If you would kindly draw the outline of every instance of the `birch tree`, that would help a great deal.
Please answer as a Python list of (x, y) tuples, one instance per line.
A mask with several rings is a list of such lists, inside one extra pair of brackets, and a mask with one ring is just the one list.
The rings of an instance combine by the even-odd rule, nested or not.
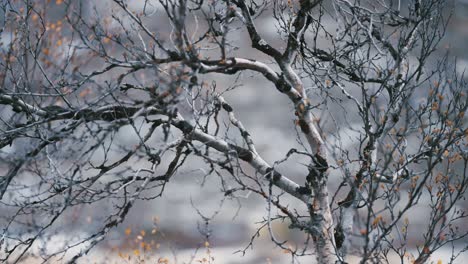
[[(174, 177), (184, 177), (179, 171), (192, 158), (205, 163), (210, 170), (206, 172), (221, 179), (209, 184), (217, 184), (228, 199), (235, 199), (245, 192), (264, 198), (268, 213), (259, 229), (267, 229), (272, 242), (290, 254), (293, 262), (300, 262), (301, 256), (314, 255), (318, 263), (343, 263), (348, 255), (358, 255), (362, 263), (383, 263), (391, 253), (403, 260), (426, 264), (434, 252), (445, 247), (456, 248), (457, 241), (466, 241), (466, 202), (468, 150), (468, 132), (465, 114), (468, 101), (465, 79), (442, 41), (450, 19), (450, 2), (439, 0), (420, 1), (282, 0), (146, 0), (136, 5), (124, 0), (107, 0), (95, 7), (91, 1), (53, 1), (5, 0), (0, 5), (0, 183), (1, 217), (0, 260), (15, 264), (35, 253), (48, 262), (79, 246), (82, 250), (64, 259), (72, 264), (87, 254), (127, 217), (136, 202), (142, 199), (158, 199)], [(227, 95), (234, 89), (256, 89), (241, 85), (251, 75), (260, 80), (259, 84), (271, 87), (270, 97), (285, 96), (290, 102), (290, 125), (296, 129), (298, 146), (293, 145), (281, 160), (267, 160), (256, 147), (255, 134), (242, 121)], [(52, 252), (34, 250), (62, 231), (63, 218), (80, 205), (100, 207), (103, 201), (112, 205), (112, 211), (97, 230)], [(290, 228), (304, 233), (304, 241), (293, 246), (277, 238), (271, 225), (276, 222), (287, 222)], [(414, 235), (421, 241), (412, 252), (408, 240), (414, 216), (426, 208), (418, 218), (423, 218), (426, 232)], [(278, 165), (307, 159), (305, 175), (292, 175)], [(124, 129), (133, 135), (135, 145), (113, 140)], [(235, 79), (233, 86), (217, 81), (229, 75)], [(265, 32), (265, 20), (276, 30), (274, 36)], [(254, 235), (245, 245), (256, 244)], [(450, 261), (454, 261), (460, 252), (455, 250)], [(264, 117), (258, 115), (259, 125)]]

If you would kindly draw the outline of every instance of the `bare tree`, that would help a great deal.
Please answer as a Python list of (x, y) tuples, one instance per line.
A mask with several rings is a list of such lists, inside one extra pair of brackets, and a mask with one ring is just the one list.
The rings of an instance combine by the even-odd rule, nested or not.
[[(425, 263), (435, 251), (445, 246), (454, 248), (451, 263), (460, 253), (454, 249), (457, 241), (466, 241), (466, 202), (468, 151), (468, 133), (465, 114), (468, 104), (467, 87), (463, 77), (458, 75), (454, 62), (440, 44), (450, 21), (449, 2), (438, 0), (393, 1), (309, 0), (290, 1), (198, 0), (145, 0), (135, 6), (124, 0), (104, 1), (97, 7), (90, 6), (89, 1), (8, 1), (2, 1), (0, 15), (0, 110), (0, 136), (1, 260), (16, 264), (32, 254), (40, 255), (46, 262), (78, 247), (83, 249), (66, 260), (72, 263), (87, 253), (125, 219), (137, 200), (159, 198), (173, 177), (191, 159), (206, 163), (207, 175), (217, 175), (222, 192), (231, 200), (246, 192), (263, 197), (267, 205), (267, 216), (259, 229), (268, 229), (272, 242), (292, 254), (294, 263), (302, 256), (313, 254), (319, 263), (343, 262), (349, 254), (358, 255), (363, 263), (387, 263), (389, 254), (396, 254), (403, 261), (407, 260), (411, 247), (407, 239), (416, 213), (426, 232), (414, 235), (421, 242), (412, 256), (414, 263)], [(272, 90), (270, 97), (286, 95), (291, 103), (291, 125), (297, 127), (297, 143), (281, 160), (267, 161), (256, 148), (254, 136), (236, 114), (236, 105), (228, 103), (226, 95), (234, 89), (242, 89), (243, 81), (252, 73), (262, 78), (258, 85), (268, 85)], [(80, 205), (102, 207), (103, 203), (112, 204), (98, 230), (66, 244), (54, 252), (33, 250), (62, 232), (63, 218)], [(271, 223), (283, 221), (306, 235), (303, 242), (292, 246), (276, 237)], [(307, 174), (291, 175), (279, 168), (282, 163), (308, 159)], [(273, 21), (277, 37), (268, 39), (259, 24)], [(123, 131), (131, 135), (132, 142), (120, 142), (114, 139)], [(226, 75), (235, 75), (233, 85), (215, 81)], [(249, 39), (248, 46), (241, 42), (243, 38)]]

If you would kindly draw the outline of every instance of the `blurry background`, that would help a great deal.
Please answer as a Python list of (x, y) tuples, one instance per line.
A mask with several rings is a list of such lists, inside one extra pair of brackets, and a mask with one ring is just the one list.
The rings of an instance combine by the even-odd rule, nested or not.
[[(225, 198), (219, 187), (219, 178), (213, 175), (206, 177), (203, 165), (193, 159), (180, 169), (167, 185), (163, 196), (158, 199), (138, 202), (122, 225), (111, 232), (107, 239), (94, 249), (82, 261), (121, 263), (127, 261), (131, 263), (146, 256), (150, 258), (152, 263), (159, 260), (163, 264), (166, 257), (172, 263), (203, 262), (203, 258), (214, 258), (213, 263), (286, 263), (290, 261), (290, 255), (273, 246), (267, 233), (261, 232), (254, 242), (253, 247), (245, 250), (245, 254), (236, 251), (245, 249), (259, 226), (257, 222), (261, 221), (266, 215), (266, 203), (259, 196), (246, 194), (237, 200)], [(226, 93), (225, 98), (233, 107), (236, 114), (251, 134), (259, 152), (267, 162), (271, 163), (284, 157), (290, 148), (302, 149), (297, 140), (292, 106), (289, 100), (261, 76), (247, 72), (242, 75), (241, 86)], [(457, 59), (457, 69), (461, 75), (468, 66), (468, 0), (455, 0), (453, 18), (444, 42), (440, 47), (448, 48)], [(101, 219), (95, 217), (95, 209), (102, 214), (110, 204), (103, 202), (100, 206), (82, 207), (78, 213), (80, 217), (63, 223), (63, 236), (73, 236), (95, 225), (99, 225)], [(268, 13), (256, 21), (263, 37), (276, 47), (284, 44), (277, 36), (273, 17)], [(278, 169), (301, 184), (304, 180), (307, 170), (303, 163), (296, 159), (295, 163), (288, 162), (281, 165)], [(243, 57), (263, 59), (252, 49), (245, 33), (231, 37), (238, 40), (239, 48), (237, 53)], [(97, 10), (104, 18), (109, 11), (107, 1), (83, 1), (85, 14), (93, 16)], [(227, 89), (235, 83), (237, 76), (208, 75), (205, 80), (216, 80), (219, 90)], [(421, 212), (414, 212), (415, 219), (411, 219), (413, 226), (409, 234), (420, 234), (426, 226), (418, 224), (418, 220), (424, 220), (424, 208), (420, 208)], [(165, 18), (163, 14), (153, 16), (153, 20), (149, 26), (154, 28), (171, 30)], [(345, 143), (351, 152), (356, 149), (353, 132), (345, 130), (337, 132), (350, 140)], [(132, 144), (132, 132), (121, 129), (115, 141)], [(275, 231), (281, 238), (293, 237), (286, 224), (277, 225)], [(452, 252), (442, 250), (433, 255), (432, 260), (442, 259), (445, 264)], [(330, 187), (333, 191), (341, 176), (333, 170), (330, 176)], [(48, 12), (55, 19), (61, 19), (61, 5)], [(349, 109), (348, 116), (335, 116), (353, 123), (353, 109)], [(139, 9), (143, 1), (128, 1), (132, 8)], [(10, 150), (12, 154), (21, 152), (21, 145), (17, 144)], [(314, 257), (303, 257), (300, 263), (312, 263)], [(468, 255), (464, 254), (456, 263), (467, 263)], [(60, 244), (60, 237), (55, 241), (51, 241), (50, 247)], [(460, 241), (460, 247), (465, 246), (468, 240)], [(209, 222), (205, 221), (200, 214), (210, 218)], [(151, 244), (148, 251), (142, 249)], [(417, 241), (413, 241), (412, 245), (417, 245)], [(4, 45), (8, 45), (3, 37)], [(468, 209), (466, 202), (464, 209)]]

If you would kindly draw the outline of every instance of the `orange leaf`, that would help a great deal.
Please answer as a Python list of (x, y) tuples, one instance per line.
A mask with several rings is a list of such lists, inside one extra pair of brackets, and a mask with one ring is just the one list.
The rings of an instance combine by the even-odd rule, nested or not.
[(83, 98), (84, 97), (85, 97), (91, 93), (91, 90), (88, 88), (85, 89), (79, 93), (79, 97)]
[(381, 223), (382, 217), (380, 214), (379, 216), (378, 216), (373, 220), (372, 225), (374, 228), (379, 224), (380, 221)]

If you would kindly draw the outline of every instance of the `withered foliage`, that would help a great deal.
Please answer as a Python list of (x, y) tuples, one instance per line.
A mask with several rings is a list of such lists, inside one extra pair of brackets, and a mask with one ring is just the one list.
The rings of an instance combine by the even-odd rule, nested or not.
[[(73, 263), (86, 254), (126, 219), (136, 201), (158, 199), (169, 184), (183, 184), (173, 178), (184, 177), (179, 168), (201, 163), (209, 184), (217, 185), (227, 199), (238, 199), (246, 193), (264, 198), (267, 210), (257, 232), (247, 244), (251, 246), (262, 229), (266, 229), (273, 242), (298, 262), (302, 256), (314, 255), (319, 263), (344, 262), (348, 255), (357, 255), (363, 263), (385, 263), (393, 256), (404, 261), (427, 262), (432, 254), (442, 248), (453, 248), (451, 262), (464, 250), (456, 242), (467, 242), (466, 203), (468, 148), (467, 109), (468, 101), (466, 81), (442, 41), (450, 21), (450, 2), (440, 0), (380, 1), (321, 0), (240, 0), (50, 1), (6, 0), (0, 3), (0, 261), (17, 264), (31, 256), (39, 256), (46, 262), (61, 259)], [(231, 92), (255, 87), (241, 87), (251, 74), (255, 75), (256, 85), (271, 87), (270, 98), (285, 96), (290, 100), (289, 109), (292, 142), (298, 142), (279, 160), (266, 160), (255, 140), (268, 134), (244, 125), (238, 115), (240, 107), (226, 99)], [(90, 208), (103, 219), (52, 249), (46, 246), (56, 237), (66, 235), (65, 226), (74, 221), (86, 223), (83, 208)], [(303, 242), (285, 241), (276, 235), (273, 226), (276, 222), (288, 223), (289, 229), (303, 232)], [(286, 163), (304, 167), (302, 176), (283, 168)], [(270, 116), (253, 112), (259, 127)], [(269, 140), (273, 149), (277, 142)]]

